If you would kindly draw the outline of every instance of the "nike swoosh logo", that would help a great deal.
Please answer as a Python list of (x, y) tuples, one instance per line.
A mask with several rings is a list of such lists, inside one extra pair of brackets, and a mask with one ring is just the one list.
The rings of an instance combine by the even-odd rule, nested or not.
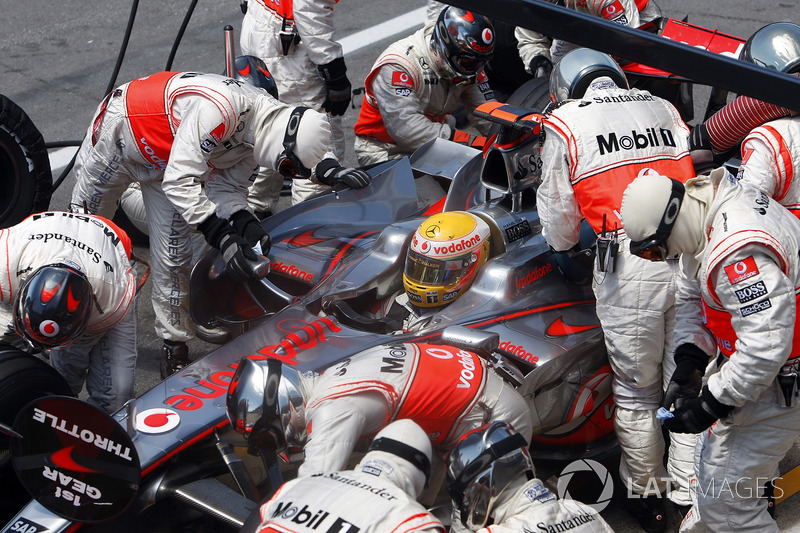
[(73, 446), (68, 446), (70, 447), (63, 448), (55, 452), (51, 456), (51, 460), (57, 467), (75, 472), (94, 473), (98, 473), (99, 471), (83, 466), (78, 463), (73, 459), (72, 454)]
[(330, 240), (330, 238), (318, 238), (313, 235), (316, 229), (312, 229), (305, 232), (301, 234), (291, 238), (285, 241), (289, 244), (298, 247), (304, 247), (309, 246)]
[(559, 317), (547, 327), (546, 334), (550, 336), (564, 336), (582, 332), (600, 327), (600, 325), (573, 325), (567, 324)]

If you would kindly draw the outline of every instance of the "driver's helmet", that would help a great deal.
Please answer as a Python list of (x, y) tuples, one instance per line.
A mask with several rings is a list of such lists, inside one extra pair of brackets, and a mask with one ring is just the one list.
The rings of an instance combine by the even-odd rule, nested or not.
[(437, 307), (451, 303), (467, 290), (474, 279), (478, 270), (489, 258), (491, 245), (490, 229), (487, 223), (475, 215), (465, 212), (456, 211), (437, 214), (426, 219), (415, 232), (407, 255), (403, 277), (404, 286), (410, 302), (417, 307), (426, 308)]
[(497, 421), (488, 426), (469, 433), (463, 437), (448, 456), (446, 473), (449, 492), (454, 506), (459, 511), (462, 524), (471, 531), (476, 531), (487, 526), (495, 505), (509, 498), (512, 494), (503, 494), (519, 476), (526, 476), (526, 481), (534, 478), (534, 468), (527, 447), (526, 439), (505, 422)]
[(437, 72), (444, 74), (457, 85), (475, 84), (478, 73), (482, 71), (492, 55), (495, 43), (495, 33), (491, 21), (485, 16), (459, 8), (449, 6), (440, 12), (431, 37), (432, 58)]
[[(305, 402), (301, 389), (300, 377), (297, 371), (274, 362), (244, 358), (240, 362), (229, 386), (226, 404), (228, 417), (232, 427), (249, 440), (272, 428), (277, 431), (275, 445), (280, 455), (288, 462), (302, 459), (302, 449), (307, 439), (307, 430), (305, 412)], [(275, 377), (279, 372), (280, 376), (277, 382), (277, 405), (270, 406), (267, 394), (276, 382)]]
[(22, 283), (13, 308), (13, 316), (17, 331), (35, 348), (54, 348), (68, 345), (82, 334), (89, 320), (92, 311), (93, 293), (92, 287), (85, 275), (77, 268), (58, 263), (41, 267), (26, 277)]
[(234, 65), (234, 79), (245, 82), (265, 90), (277, 100), (279, 97), (277, 86), (264, 61), (257, 57), (250, 55), (244, 55), (236, 57)]
[(570, 99), (581, 99), (593, 80), (602, 77), (609, 77), (617, 87), (629, 88), (628, 82), (622, 69), (610, 55), (588, 48), (577, 48), (567, 53), (556, 65), (551, 74), (550, 81), (550, 94), (553, 101), (558, 104)]
[(746, 42), (740, 53), (740, 59), (775, 71), (790, 73), (800, 71), (800, 25), (788, 22), (778, 22), (765, 25), (754, 33)]

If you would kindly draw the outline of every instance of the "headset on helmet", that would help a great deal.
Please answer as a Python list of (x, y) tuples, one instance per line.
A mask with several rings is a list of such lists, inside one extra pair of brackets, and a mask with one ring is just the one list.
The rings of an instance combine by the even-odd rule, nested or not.
[(277, 100), (279, 97), (277, 86), (264, 61), (257, 57), (250, 55), (237, 56), (234, 65), (234, 78), (265, 90)]
[(553, 102), (559, 104), (567, 100), (581, 98), (593, 80), (603, 76), (608, 77), (619, 87), (625, 88), (629, 87), (625, 74), (614, 59), (610, 55), (588, 48), (578, 48), (567, 53), (557, 64), (551, 73), (550, 82), (550, 92)]
[(403, 276), (404, 287), (411, 303), (418, 307), (438, 307), (455, 301), (470, 285), (476, 276), (479, 269), (488, 259), (491, 246), (490, 229), (487, 223), (473, 214), (459, 211), (441, 213), (430, 217), (423, 222), (414, 234), (407, 256)]
[(286, 126), (283, 142), (284, 151), (280, 154), (276, 163), (276, 168), (281, 175), (285, 177), (299, 177), (308, 178), (311, 174), (311, 169), (305, 166), (300, 160), (296, 153), (297, 141), (297, 134), (301, 120), (308, 108), (303, 106), (298, 106), (292, 110), (291, 114)]
[(782, 72), (791, 73), (800, 71), (800, 26), (787, 22), (778, 22), (765, 25), (754, 33), (746, 42), (740, 53), (740, 59), (763, 67)]
[(532, 480), (534, 473), (534, 468), (528, 452), (526, 439), (503, 421), (497, 421), (487, 427), (472, 432), (463, 437), (449, 455), (447, 459), (447, 475), (448, 489), (454, 505), (460, 512), (461, 522), (472, 532), (491, 524), (492, 513), (497, 502), (512, 482), (522, 475)]
[(470, 11), (450, 6), (441, 11), (434, 27), (431, 39), (431, 45), (438, 72), (449, 72), (453, 81), (458, 85), (464, 85), (475, 83), (477, 77), (491, 57), (494, 49), (495, 41), (495, 35), (493, 25), (487, 17)]
[(93, 292), (91, 285), (85, 275), (77, 269), (61, 264), (53, 264), (41, 267), (27, 277), (20, 288), (13, 310), (13, 315), (17, 331), (36, 348), (52, 348), (68, 345), (82, 334), (89, 320), (92, 308)]
[(283, 366), (276, 360), (255, 360), (244, 358), (239, 361), (237, 369), (229, 386), (226, 404), (229, 421), (234, 429), (246, 437), (252, 445), (274, 445), (287, 462), (302, 458), (302, 449), (307, 438), (307, 430), (305, 416), (305, 403), (300, 387), (300, 379), (297, 371)]

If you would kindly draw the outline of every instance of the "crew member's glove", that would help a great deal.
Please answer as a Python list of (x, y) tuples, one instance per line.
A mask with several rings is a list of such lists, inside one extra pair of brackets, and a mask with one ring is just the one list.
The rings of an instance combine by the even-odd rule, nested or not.
[(252, 270), (247, 261), (258, 261), (257, 256), (245, 239), (235, 233), (228, 221), (214, 214), (198, 225), (198, 229), (202, 232), (207, 242), (221, 252), (228, 271), (235, 277), (242, 280), (252, 277)]
[(226, 266), (225, 268), (235, 279), (244, 280), (255, 276), (253, 269), (247, 261), (255, 262), (259, 260), (255, 252), (245, 239), (232, 232), (222, 237), (220, 244), (220, 250)]
[(693, 127), (690, 133), (689, 140), (690, 155), (691, 155), (696, 174), (702, 174), (715, 167), (713, 147), (707, 127), (701, 123)]
[(319, 182), (329, 186), (333, 186), (341, 182), (350, 188), (357, 189), (362, 189), (371, 183), (371, 177), (364, 171), (359, 169), (343, 167), (334, 158), (326, 158), (317, 164), (315, 171), (317, 179)]
[(686, 401), (683, 406), (673, 411), (674, 417), (663, 420), (663, 427), (672, 432), (679, 433), (699, 433), (708, 429), (718, 420), (728, 415), (735, 407), (720, 403), (709, 390), (707, 386), (704, 386), (699, 397)]
[(668, 410), (673, 406), (680, 408), (688, 401), (698, 397), (701, 391), (703, 374), (709, 358), (699, 347), (690, 343), (686, 343), (679, 346), (675, 351), (676, 368), (667, 387), (661, 405)]
[(701, 123), (692, 127), (689, 138), (689, 146), (690, 150), (713, 150), (713, 147), (708, 130), (705, 124)]
[(326, 86), (326, 96), (323, 106), (324, 110), (334, 116), (340, 116), (344, 114), (350, 104), (352, 95), (352, 87), (350, 82), (346, 75), (346, 66), (343, 58), (337, 58), (329, 63), (318, 66), (318, 70), (324, 81)]
[(234, 232), (227, 219), (223, 219), (212, 213), (211, 215), (197, 226), (198, 230), (204, 235), (205, 239), (209, 245), (219, 250), (222, 238), (227, 234)]
[(532, 75), (536, 78), (548, 77), (552, 71), (553, 67), (552, 61), (543, 55), (537, 55), (532, 58), (529, 64), (529, 69)]
[(453, 130), (452, 135), (450, 140), (457, 143), (466, 145), (478, 149), (482, 149), (486, 143), (487, 139), (485, 136), (473, 135), (467, 132), (460, 130)]
[(230, 216), (231, 225), (236, 234), (244, 238), (251, 247), (257, 246), (255, 244), (260, 244), (261, 251), (262, 255), (267, 255), (271, 246), (271, 240), (269, 234), (265, 231), (256, 217), (248, 211), (243, 209)]

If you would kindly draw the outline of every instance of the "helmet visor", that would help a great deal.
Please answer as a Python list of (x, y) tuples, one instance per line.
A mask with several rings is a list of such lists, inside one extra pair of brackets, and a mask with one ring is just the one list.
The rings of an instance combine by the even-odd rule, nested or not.
[(631, 241), (630, 246), (630, 250), (632, 254), (650, 261), (666, 261), (667, 255), (666, 239), (655, 236), (650, 237), (650, 238), (639, 241)]
[(481, 58), (470, 55), (464, 54), (450, 57), (451, 65), (457, 73), (468, 75), (476, 74), (484, 68), (488, 61), (487, 58)]
[(455, 283), (469, 273), (472, 265), (476, 263), (477, 257), (473, 258), (474, 253), (470, 252), (444, 260), (426, 257), (413, 250), (409, 250), (405, 267), (405, 273), (409, 280), (418, 283), (429, 285), (440, 285), (447, 286)]
[(312, 171), (303, 165), (291, 149), (293, 147), (288, 147), (278, 158), (276, 165), (276, 169), (283, 177), (292, 178), (300, 177), (305, 178), (309, 178)]

